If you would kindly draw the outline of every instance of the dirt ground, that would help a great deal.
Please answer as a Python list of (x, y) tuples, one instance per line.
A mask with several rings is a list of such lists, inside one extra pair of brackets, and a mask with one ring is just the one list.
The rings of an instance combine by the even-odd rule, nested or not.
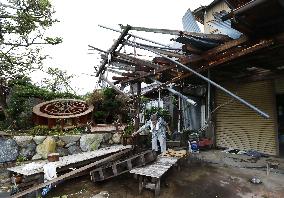
[[(168, 173), (163, 179), (161, 186), (161, 193), (159, 197), (166, 198), (215, 198), (243, 198), (284, 198), (284, 175), (282, 174), (271, 173), (267, 176), (265, 171), (250, 169), (230, 167), (221, 167), (217, 165), (208, 164), (203, 162), (192, 162), (191, 160), (187, 160), (182, 166), (181, 171), (173, 168)], [(126, 174), (100, 183), (93, 184), (88, 176), (75, 179), (69, 181), (57, 186), (48, 196), (48, 198), (57, 197), (64, 195), (71, 197), (89, 198), (103, 191), (107, 191), (111, 198), (150, 198), (154, 197), (154, 192), (145, 189), (140, 196), (138, 192), (138, 181), (134, 179), (132, 175)], [(261, 179), (262, 184), (252, 184), (249, 180), (255, 176)]]

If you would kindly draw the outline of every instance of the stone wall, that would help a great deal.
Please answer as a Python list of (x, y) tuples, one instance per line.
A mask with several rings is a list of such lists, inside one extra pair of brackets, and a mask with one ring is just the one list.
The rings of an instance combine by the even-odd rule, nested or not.
[(76, 135), (54, 136), (24, 136), (4, 137), (0, 137), (0, 164), (16, 161), (31, 160), (46, 159), (48, 154), (56, 152), (63, 156), (89, 151), (96, 150), (99, 148), (121, 143), (121, 134), (117, 133), (112, 134), (110, 133), (102, 133), (98, 134), (88, 134)]

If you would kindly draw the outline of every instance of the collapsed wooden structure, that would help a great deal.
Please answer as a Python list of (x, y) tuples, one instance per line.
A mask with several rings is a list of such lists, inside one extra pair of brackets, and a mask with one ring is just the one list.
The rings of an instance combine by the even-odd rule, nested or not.
[[(126, 26), (121, 26), (122, 31), (116, 30), (102, 26), (103, 28), (122, 33), (119, 37), (108, 51), (101, 50), (90, 45), (91, 50), (98, 50), (102, 55), (102, 63), (98, 69), (97, 76), (102, 76), (106, 70), (117, 75), (113, 77), (114, 83), (110, 86), (119, 85), (122, 89), (128, 85), (134, 87), (131, 91), (136, 109), (136, 119), (138, 124), (139, 103), (140, 95), (163, 89), (176, 92), (179, 97), (188, 98), (181, 92), (185, 88), (189, 89), (192, 87), (200, 85), (207, 87), (208, 100), (207, 103), (207, 122), (213, 121), (211, 116), (213, 103), (213, 97), (210, 91), (213, 87), (230, 96), (259, 114), (265, 118), (274, 119), (274, 115), (266, 112), (240, 97), (225, 87), (221, 85), (223, 82), (232, 81), (236, 83), (275, 78), (278, 76), (283, 76), (284, 50), (284, 4), (282, 0), (257, 0), (254, 1), (244, 0), (237, 1), (224, 1), (230, 6), (230, 12), (213, 13), (216, 21), (210, 23), (221, 28), (223, 23), (230, 24), (230, 28), (238, 32), (240, 36), (234, 39), (224, 34), (213, 34), (149, 28)], [(182, 48), (176, 48), (134, 35), (129, 31), (140, 31), (172, 35), (176, 37), (175, 41), (182, 44)], [(157, 56), (151, 60), (143, 59), (136, 55), (123, 53), (121, 50), (123, 46), (133, 47), (135, 51), (139, 49), (153, 53)], [(195, 16), (199, 21), (204, 21), (203, 15), (207, 12), (206, 8), (202, 7), (194, 12)], [(275, 147), (267, 151), (262, 145), (257, 145), (257, 149), (267, 153), (273, 153), (277, 154)], [(147, 88), (141, 88), (141, 82), (152, 83)], [(124, 90), (116, 87), (121, 93)], [(216, 0), (211, 5), (220, 2)], [(130, 38), (137, 38), (132, 42)], [(244, 146), (244, 148), (250, 148), (250, 146)], [(192, 101), (188, 104), (195, 104)]]
[(12, 196), (13, 198), (22, 197), (31, 193), (40, 191), (43, 188), (48, 185), (55, 184), (61, 181), (80, 176), (84, 175), (88, 175), (90, 171), (101, 166), (129, 155), (132, 150), (132, 146), (128, 145), (128, 146), (117, 145), (119, 146), (114, 146), (100, 149), (96, 151), (87, 152), (68, 156), (61, 157), (58, 162), (52, 162), (56, 166), (58, 177), (50, 181), (44, 183), (44, 179), (43, 166), (49, 162), (46, 160), (37, 162), (33, 162), (25, 165), (8, 168), (12, 175), (18, 175), (22, 178), (17, 184), (18, 188), (22, 191)]
[(90, 170), (91, 181), (96, 182), (106, 180), (128, 172), (135, 168), (137, 168), (145, 165), (155, 160), (156, 158), (156, 153), (153, 151), (149, 150), (135, 155), (134, 156), (130, 156), (123, 160), (119, 160), (109, 164), (107, 166), (103, 166), (91, 171)]

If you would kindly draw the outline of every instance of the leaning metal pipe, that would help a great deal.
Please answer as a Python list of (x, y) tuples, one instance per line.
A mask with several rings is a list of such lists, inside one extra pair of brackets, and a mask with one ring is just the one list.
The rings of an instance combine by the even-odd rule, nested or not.
[(182, 64), (175, 60), (157, 52), (151, 49), (146, 47), (140, 46), (137, 45), (137, 47), (151, 52), (162, 57), (163, 57), (168, 60), (191, 72), (202, 79), (206, 81), (217, 88), (223, 91), (243, 104), (248, 107), (255, 111), (265, 118), (267, 118), (267, 120), (270, 116), (264, 112), (260, 110), (256, 107), (246, 101), (228, 90), (227, 89), (223, 87), (211, 80), (200, 74), (194, 70)]
[[(191, 99), (185, 96), (179, 92), (171, 88), (167, 87), (166, 88), (167, 90), (173, 93), (173, 94), (178, 96), (185, 100), (192, 105), (195, 105), (193, 106), (197, 105), (197, 103)], [(161, 82), (154, 79), (155, 78), (150, 78), (152, 81), (160, 85), (162, 85), (162, 84)]]

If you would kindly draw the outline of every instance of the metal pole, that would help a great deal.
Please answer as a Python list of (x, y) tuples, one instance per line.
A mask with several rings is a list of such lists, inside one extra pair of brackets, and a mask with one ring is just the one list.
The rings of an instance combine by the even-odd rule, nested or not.
[[(166, 88), (167, 90), (176, 95), (180, 97), (181, 98), (182, 98), (192, 105), (194, 105), (195, 107), (196, 103), (196, 102), (190, 99), (179, 92), (171, 88), (167, 87)], [(153, 81), (156, 82), (156, 83), (161, 85), (162, 84), (161, 82), (156, 80), (152, 78), (149, 78)]]
[[(211, 91), (211, 85), (208, 81), (207, 92), (207, 122), (211, 123), (210, 122), (211, 118), (210, 105)], [(208, 68), (208, 79), (210, 79), (210, 71)]]
[(178, 102), (178, 131), (180, 134), (181, 130), (181, 98), (179, 95)]
[(140, 48), (149, 51), (160, 56), (165, 58), (165, 59), (169, 60), (177, 65), (178, 65), (186, 70), (190, 71), (191, 72), (202, 79), (206, 81), (217, 88), (223, 91), (243, 104), (251, 109), (255, 111), (265, 118), (267, 118), (267, 120), (270, 116), (264, 112), (260, 110), (256, 107), (246, 101), (228, 90), (227, 89), (223, 87), (211, 80), (200, 74), (194, 70), (180, 63), (179, 62), (168, 57), (149, 48), (141, 46), (138, 47)]

